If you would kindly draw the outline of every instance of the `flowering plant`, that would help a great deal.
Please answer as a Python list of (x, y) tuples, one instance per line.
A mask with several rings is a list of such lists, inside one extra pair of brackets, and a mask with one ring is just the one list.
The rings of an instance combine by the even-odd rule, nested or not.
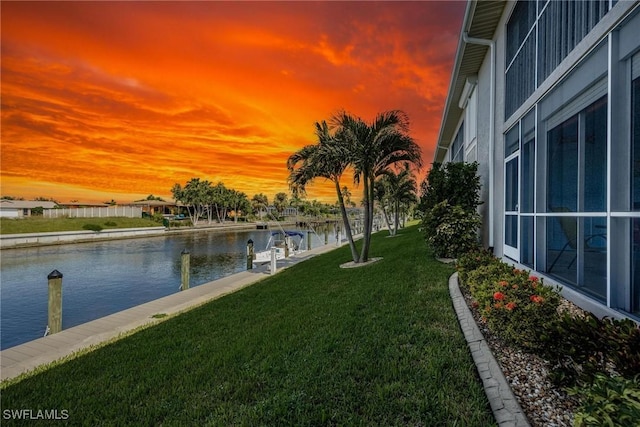
[(481, 314), (493, 331), (508, 342), (529, 350), (533, 350), (539, 347), (544, 334), (545, 325), (554, 320), (557, 316), (556, 310), (560, 300), (560, 296), (557, 290), (543, 284), (543, 280), (527, 271), (514, 268), (498, 260), (473, 270), (467, 274), (468, 286), (478, 306), (482, 307)]

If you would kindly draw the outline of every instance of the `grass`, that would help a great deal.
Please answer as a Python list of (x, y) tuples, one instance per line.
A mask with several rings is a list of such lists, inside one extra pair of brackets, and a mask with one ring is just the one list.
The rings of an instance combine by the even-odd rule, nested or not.
[(42, 233), (44, 232), (75, 231), (86, 230), (85, 225), (96, 225), (104, 229), (151, 227), (163, 226), (161, 224), (147, 218), (127, 218), (123, 217), (111, 218), (53, 218), (32, 217), (28, 218), (16, 219), (0, 218), (0, 234)]
[(338, 265), (350, 259), (347, 246), (293, 266), (256, 284), (21, 381), (4, 387), (1, 394), (2, 410), (27, 408), (68, 410), (70, 424), (103, 425), (391, 425), (443, 425), (487, 426), (495, 423), (449, 299), (447, 280), (453, 269), (433, 260), (415, 226), (400, 231), (396, 238), (386, 238), (387, 232), (374, 235), (371, 256), (384, 259), (362, 268), (340, 269)]

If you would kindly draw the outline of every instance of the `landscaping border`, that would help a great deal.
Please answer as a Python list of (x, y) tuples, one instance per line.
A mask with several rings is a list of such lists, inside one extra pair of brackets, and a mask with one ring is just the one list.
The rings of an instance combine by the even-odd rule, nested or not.
[(460, 290), (458, 280), (458, 272), (449, 277), (449, 291), (460, 325), (476, 366), (496, 421), (501, 426), (531, 426), (526, 416), (512, 391), (510, 386), (475, 321)]

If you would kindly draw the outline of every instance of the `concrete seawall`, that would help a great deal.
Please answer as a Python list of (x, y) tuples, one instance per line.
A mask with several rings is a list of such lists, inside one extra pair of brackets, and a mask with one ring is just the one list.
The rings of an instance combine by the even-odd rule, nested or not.
[(13, 234), (0, 235), (0, 249), (4, 249), (46, 245), (52, 245), (79, 242), (141, 237), (162, 235), (167, 233), (166, 227), (146, 227), (142, 228), (114, 229), (103, 230), (98, 232), (88, 230), (59, 232), (35, 233)]
[[(38, 233), (4, 234), (0, 235), (0, 249), (10, 249), (30, 247), (87, 242), (105, 240), (125, 239), (157, 236), (205, 231), (210, 232), (219, 232), (256, 230), (256, 223), (222, 224), (203, 225), (195, 227), (179, 227), (168, 229), (162, 226), (158, 227), (125, 228), (121, 229), (105, 229), (98, 232), (86, 230), (55, 232)], [(268, 227), (274, 229), (294, 225), (294, 222), (273, 223), (269, 222)]]

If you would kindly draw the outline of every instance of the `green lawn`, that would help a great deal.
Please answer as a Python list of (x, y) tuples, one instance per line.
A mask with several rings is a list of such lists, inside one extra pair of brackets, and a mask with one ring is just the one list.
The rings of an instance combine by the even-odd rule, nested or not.
[(101, 226), (104, 229), (126, 228), (149, 227), (162, 226), (162, 224), (147, 218), (127, 218), (123, 217), (111, 218), (61, 218), (53, 219), (38, 217), (33, 217), (29, 218), (17, 219), (0, 218), (0, 234), (39, 233), (46, 232), (73, 231), (82, 230), (86, 224), (93, 224)]
[(349, 260), (349, 250), (346, 246), (299, 264), (236, 293), (210, 303), (5, 388), (1, 394), (2, 409), (49, 409), (68, 410), (70, 424), (103, 425), (270, 425), (362, 425), (489, 426), (495, 423), (450, 302), (447, 281), (453, 268), (433, 261), (416, 226), (402, 230), (396, 238), (386, 238), (386, 231), (373, 235), (372, 256), (384, 259), (362, 268), (340, 269), (338, 265)]

